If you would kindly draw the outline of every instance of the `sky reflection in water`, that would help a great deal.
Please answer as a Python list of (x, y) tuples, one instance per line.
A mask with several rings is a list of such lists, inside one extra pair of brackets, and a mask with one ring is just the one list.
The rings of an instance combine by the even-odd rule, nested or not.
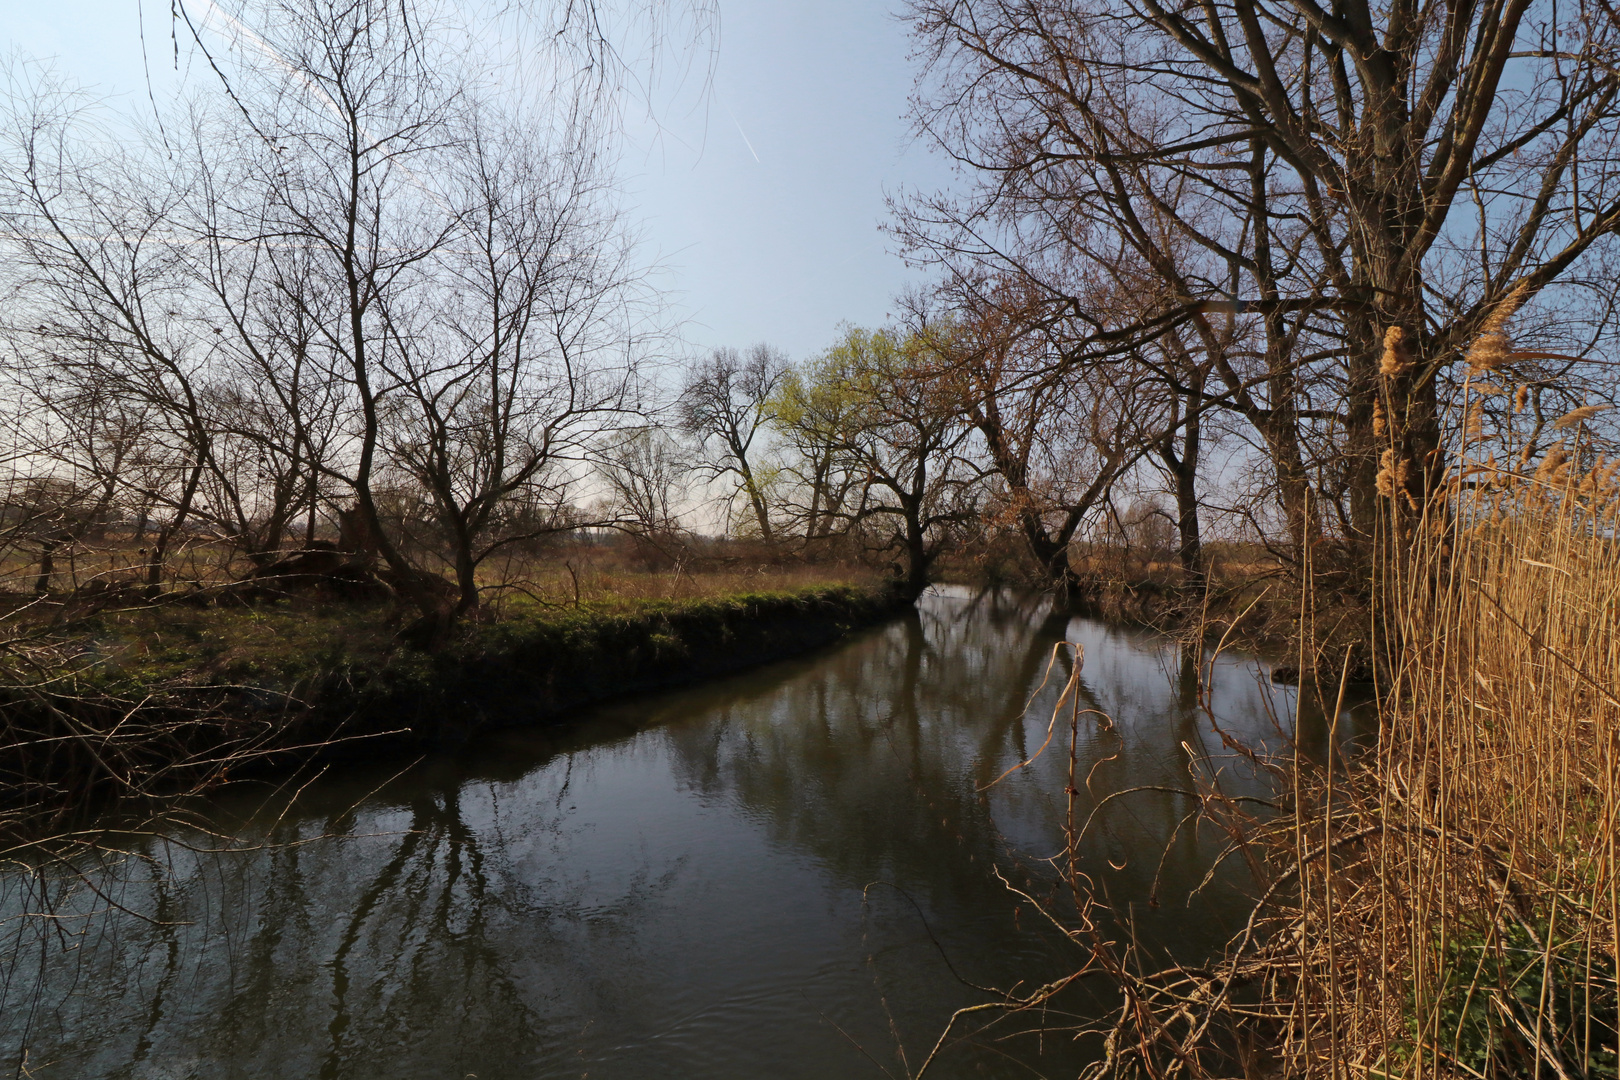
[[(456, 758), (426, 764), (375, 791), (399, 765), (348, 768), (307, 788), (293, 811), (259, 812), (230, 851), (198, 851), (198, 837), (142, 842), (135, 856), (83, 868), (103, 898), (72, 878), (57, 881), (47, 902), (17, 875), (0, 882), (5, 951), (0, 1043), (38, 1077), (605, 1078), (902, 1076), (918, 1067), (953, 1009), (987, 999), (973, 987), (1045, 981), (1077, 966), (1084, 957), (1010, 893), (991, 869), (1044, 896), (1052, 874), (1039, 860), (1061, 850), (1069, 751), (1067, 721), (1042, 757), (985, 792), (979, 789), (1042, 745), (1065, 666), (1025, 712), (1058, 639), (1084, 644), (1083, 701), (1114, 719), (1113, 729), (1083, 717), (1076, 751), (1084, 814), (1109, 793), (1142, 784), (1187, 788), (1190, 746), (1234, 793), (1264, 794), (1264, 781), (1213, 732), (1174, 649), (1146, 636), (1056, 614), (1040, 597), (948, 589), (926, 597), (916, 613), (825, 651), (713, 684), (603, 708), (563, 731), (497, 733)], [(1084, 844), (1085, 868), (1146, 940), (1193, 960), (1220, 946), (1246, 914), (1240, 867), (1187, 902), (1223, 838), (1176, 825), (1194, 806), (1186, 796), (1151, 791), (1108, 802)], [(1096, 1047), (1069, 1039), (1052, 1013), (1044, 1036), (1029, 1034), (1041, 1018), (1016, 1017), (947, 1049), (930, 1076), (1071, 1075)], [(1246, 660), (1217, 664), (1211, 701), (1227, 735), (1280, 751), (1292, 703)], [(68, 920), (16, 919), (46, 906)], [(1064, 1004), (1083, 1013), (1097, 1005), (1079, 992)], [(219, 808), (222, 826), (245, 811), (238, 803)]]

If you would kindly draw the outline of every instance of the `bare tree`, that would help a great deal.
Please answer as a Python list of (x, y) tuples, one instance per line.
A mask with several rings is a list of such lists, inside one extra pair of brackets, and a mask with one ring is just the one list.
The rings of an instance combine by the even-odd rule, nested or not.
[(1077, 595), (1088, 588), (1069, 560), (1069, 546), (1106, 505), (1114, 486), (1144, 458), (1172, 420), (1153, 407), (1152, 380), (1126, 357), (1096, 356), (1071, 344), (1072, 323), (1037, 290), (1018, 280), (1005, 280), (992, 287), (959, 298), (956, 316), (921, 336), (933, 354), (942, 391), (973, 427), (1001, 484), (1001, 510), (1016, 526), (1049, 584), (1067, 595)]
[(1153, 458), (1166, 477), (1174, 499), (1177, 536), (1176, 554), (1187, 590), (1199, 590), (1205, 582), (1201, 513), (1202, 499), (1200, 469), (1206, 448), (1206, 413), (1212, 410), (1205, 392), (1210, 379), (1209, 360), (1186, 345), (1179, 330), (1166, 334), (1158, 344), (1165, 354), (1164, 367), (1178, 376), (1165, 389), (1167, 415), (1160, 426), (1160, 434), (1152, 445)]
[(634, 413), (641, 396), (637, 312), (643, 311), (639, 268), (610, 203), (596, 148), (597, 134), (586, 125), (568, 132), (560, 148), (539, 132), (473, 130), (453, 163), (455, 184), (443, 197), (456, 208), (456, 222), (443, 247), (413, 266), (414, 288), (387, 304), (386, 324), (393, 351), (384, 366), (398, 387), (383, 419), (383, 441), (389, 457), (429, 494), (436, 524), (448, 544), (458, 595), (453, 617), (478, 605), (477, 568), (505, 545), (534, 539), (536, 523), (518, 528), (499, 512), (513, 498), (567, 507), (571, 490), (583, 479), (588, 449), (600, 435)]
[[(154, 147), (137, 128), (123, 146), (99, 151), (98, 116), (76, 108), (71, 95), (39, 84), (12, 98), (10, 158), (16, 165), (3, 201), (4, 238), (10, 245), (17, 311), (9, 335), (17, 350), (23, 387), (52, 419), (36, 428), (39, 458), (97, 477), (103, 504), (138, 507), (142, 533), (155, 508), (166, 508), (149, 555), (149, 583), (159, 585), (172, 542), (195, 521), (257, 559), (275, 552), (293, 515), (317, 504), (321, 461), (331, 453), (337, 404), (329, 371), (317, 364), (307, 306), (286, 303), (267, 271), (266, 245), (243, 239), (242, 221), (223, 192), (250, 190), (217, 127), (193, 113), (171, 131), (175, 138)], [(300, 294), (316, 287), (308, 273), (285, 279)]]
[(687, 480), (692, 468), (681, 446), (658, 426), (626, 428), (615, 434), (600, 453), (598, 468), (612, 495), (612, 515), (640, 533), (657, 536), (679, 532), (682, 506), (686, 496)]
[(766, 540), (775, 539), (761, 469), (758, 439), (774, 420), (773, 398), (787, 370), (787, 357), (761, 342), (743, 354), (730, 347), (717, 348), (706, 358), (695, 362), (689, 370), (676, 408), (681, 429), (716, 455), (704, 468), (710, 480), (731, 476), (750, 507), (760, 534)]
[[(186, 193), (173, 176), (145, 171), (139, 153), (73, 139), (78, 102), (47, 85), (36, 85), (15, 101), (8, 124), (6, 186), (0, 197), (0, 227), (14, 259), (10, 337), (38, 399), (84, 433), (110, 401), (143, 414), (145, 505), (166, 504), (171, 512), (157, 530), (148, 565), (149, 585), (158, 587), (171, 546), (187, 524), (214, 451), (203, 396), (204, 375), (217, 335), (181, 303), (186, 283), (186, 262), (171, 223)], [(74, 444), (52, 439), (49, 425), (38, 430), (47, 458)], [(94, 443), (80, 438), (77, 445), (91, 451)]]
[(1307, 0), (1254, 0), (1197, 9), (1095, 0), (914, 0), (910, 12), (926, 66), (916, 113), (918, 125), (983, 182), (962, 198), (915, 199), (903, 206), (898, 228), (917, 250), (965, 277), (989, 264), (1039, 280), (1056, 301), (1081, 302), (1082, 266), (1104, 273), (1125, 253), (1128, 273), (1156, 277), (1135, 329), (1148, 334), (1179, 324), (1213, 378), (1201, 391), (1252, 422), (1271, 460), (1296, 550), (1312, 540), (1326, 476), (1341, 474), (1345, 538), (1364, 552), (1376, 530), (1380, 461), (1396, 506), (1419, 505), (1440, 467), (1440, 395), (1487, 320), (1539, 295), (1566, 309), (1566, 351), (1580, 354), (1608, 329), (1606, 297), (1582, 309), (1579, 268), (1603, 256), (1620, 216), (1614, 141), (1620, 134), (1620, 77), (1611, 59), (1618, 29), (1610, 12), (1585, 6), (1374, 6), (1355, 0), (1324, 9)]

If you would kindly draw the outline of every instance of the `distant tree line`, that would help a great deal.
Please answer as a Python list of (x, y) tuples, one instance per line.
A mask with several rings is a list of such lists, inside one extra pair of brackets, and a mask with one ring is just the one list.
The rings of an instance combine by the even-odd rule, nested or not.
[(233, 7), (234, 45), (208, 54), (219, 88), (137, 122), (108, 113), (25, 64), (11, 67), (0, 208), (9, 485), (0, 530), (49, 583), (54, 552), (118, 529), (139, 552), (144, 586), (161, 590), (176, 546), (207, 536), (254, 569), (322, 544), (366, 558), (425, 622), (442, 626), (477, 609), (499, 557), (590, 525), (675, 544), (695, 529), (750, 536), (795, 551), (856, 553), (884, 564), (916, 592), (951, 546), (1015, 539), (1045, 583), (1072, 594), (1092, 588), (1074, 542), (1153, 536), (1189, 591), (1207, 584), (1209, 534), (1250, 539), (1290, 573), (1306, 568), (1352, 596), (1435, 503), (1454, 432), (1481, 419), (1449, 408), (1464, 383), (1484, 393), (1504, 468), (1531, 469), (1550, 452), (1603, 453), (1619, 197), (1620, 79), (1613, 17), (1578, 5), (1383, 9), (1292, 0), (1190, 10), (1086, 0), (914, 0), (908, 11), (922, 61), (913, 116), (919, 132), (963, 168), (960, 190), (897, 196), (890, 230), (907, 253), (936, 272), (891, 326), (844, 329), (830, 349), (795, 362), (767, 345), (717, 349), (663, 378), (660, 306), (612, 199), (613, 78), (596, 21), (567, 14), (524, 40), (540, 57), (526, 76), (500, 79), (479, 29), (440, 10), (374, 0), (258, 0)]

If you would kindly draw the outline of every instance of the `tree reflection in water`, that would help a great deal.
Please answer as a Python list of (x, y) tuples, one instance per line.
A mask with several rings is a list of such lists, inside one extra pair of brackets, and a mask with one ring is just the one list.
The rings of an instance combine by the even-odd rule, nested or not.
[[(829, 650), (704, 687), (615, 705), (563, 732), (506, 732), (456, 759), (427, 763), (370, 795), (381, 777), (353, 768), (238, 826), (243, 806), (221, 806), (219, 826), (240, 838), (221, 849), (200, 835), (125, 841), (131, 855), (79, 860), (72, 874), (8, 875), (0, 901), (7, 930), (0, 1033), (39, 1077), (515, 1077), (900, 1075), (915, 1069), (952, 1010), (987, 998), (972, 986), (1010, 986), (1071, 970), (1074, 946), (1015, 902), (992, 868), (1029, 890), (1051, 893), (1066, 811), (1067, 726), (1033, 765), (986, 785), (1041, 746), (1067, 661), (1040, 687), (1057, 640), (1083, 642), (1082, 701), (1114, 721), (1082, 720), (1077, 750), (1084, 811), (1127, 786), (1189, 787), (1187, 746), (1235, 792), (1263, 791), (1263, 781), (1212, 732), (1177, 652), (1143, 636), (1064, 616), (1040, 598), (994, 591), (931, 594), (915, 614)], [(1082, 850), (1083, 864), (1144, 937), (1185, 957), (1208, 952), (1245, 913), (1239, 869), (1187, 901), (1222, 839), (1179, 826), (1192, 800), (1154, 791), (1105, 804)], [(1016, 1035), (1035, 1023), (1026, 1016), (951, 1047), (934, 1066), (938, 1076), (1071, 1073), (1092, 1050), (1069, 1042), (1054, 1009), (1045, 1038)], [(1217, 664), (1210, 700), (1227, 731), (1277, 748), (1289, 706), (1248, 664)], [(1096, 1007), (1078, 993), (1068, 1009)]]

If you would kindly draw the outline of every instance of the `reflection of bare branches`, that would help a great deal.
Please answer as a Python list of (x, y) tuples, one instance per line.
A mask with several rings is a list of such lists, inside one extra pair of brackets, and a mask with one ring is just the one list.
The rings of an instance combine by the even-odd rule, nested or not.
[(862, 890), (863, 907), (867, 902), (871, 889), (877, 886), (882, 886), (892, 889), (904, 898), (914, 911), (921, 926), (953, 977), (964, 986), (981, 992), (994, 994), (999, 992), (994, 989), (977, 984), (963, 977), (952, 963), (948, 954), (931, 927), (921, 906), (905, 888), (888, 881), (874, 881), (866, 885)]
[[(1054, 736), (1058, 716), (1064, 704), (1071, 701), (1078, 710), (1080, 673), (1084, 660), (1084, 645), (1067, 641), (1054, 644), (1046, 672), (1040, 684), (1030, 696), (1025, 711), (1045, 689), (1050, 679), (1051, 673), (1067, 645), (1073, 652), (1074, 659), (1069, 677), (1053, 709), (1045, 740), (1034, 753), (1005, 771), (994, 780), (978, 789), (982, 791), (999, 783), (1012, 773), (1028, 767), (1045, 752)], [(1095, 712), (1107, 719), (1106, 714), (1099, 710), (1087, 709), (1087, 713)], [(1081, 715), (1076, 711), (1074, 719)]]
[[(1133, 738), (1081, 677), (1087, 655), (1084, 642), (1056, 640), (1048, 646), (1046, 663), (1025, 703), (1026, 716), (1039, 701), (1046, 720), (1043, 741), (977, 789), (983, 793), (1034, 769), (1056, 740), (1060, 723), (1071, 728), (1067, 760), (1046, 765), (1045, 775), (1063, 774), (1063, 848), (1049, 860), (1063, 887), (1048, 894), (997, 875), (1005, 888), (1081, 951), (1081, 962), (1064, 974), (1035, 986), (989, 991), (993, 1000), (967, 1005), (953, 1012), (917, 1075), (930, 1069), (947, 1049), (958, 1044), (1058, 1032), (1099, 1048), (1083, 1076), (1197, 1076), (1216, 1067), (1215, 1057), (1231, 1050), (1225, 1035), (1238, 995), (1263, 971), (1250, 948), (1235, 946), (1234, 959), (1204, 966), (1181, 959), (1152, 960), (1159, 951), (1178, 952), (1172, 941), (1156, 944), (1141, 933), (1133, 905), (1117, 906), (1106, 897), (1132, 860), (1092, 851), (1100, 825), (1144, 798), (1155, 798), (1168, 817), (1162, 822), (1143, 821), (1127, 809), (1133, 828), (1161, 843), (1149, 877), (1124, 893), (1158, 909), (1168, 873), (1182, 878), (1195, 867), (1203, 873), (1187, 900), (1222, 881), (1222, 865), (1235, 851), (1248, 855), (1267, 838), (1255, 835), (1259, 820), (1243, 808), (1277, 809), (1277, 798), (1228, 790), (1206, 744), (1210, 738), (1259, 766), (1258, 777), (1274, 777), (1274, 761), (1216, 718), (1217, 667), (1241, 670), (1215, 649), (1206, 672), (1190, 666), (1184, 648), (1178, 670), (1160, 667), (1178, 703), (1164, 719), (1176, 718), (1188, 734), (1179, 740), (1191, 783), (1146, 778), (1127, 761)], [(1112, 762), (1122, 762), (1129, 786), (1105, 784), (1099, 771)], [(1098, 715), (1100, 744), (1082, 745), (1081, 719)], [(1211, 828), (1229, 842), (1208, 855), (1199, 832)], [(1093, 1006), (1075, 1009), (1074, 995), (1094, 980)], [(1269, 699), (1250, 704), (1271, 716)], [(1104, 986), (1117, 995), (1113, 1005), (1099, 992)], [(1260, 938), (1273, 941), (1269, 926)]]

